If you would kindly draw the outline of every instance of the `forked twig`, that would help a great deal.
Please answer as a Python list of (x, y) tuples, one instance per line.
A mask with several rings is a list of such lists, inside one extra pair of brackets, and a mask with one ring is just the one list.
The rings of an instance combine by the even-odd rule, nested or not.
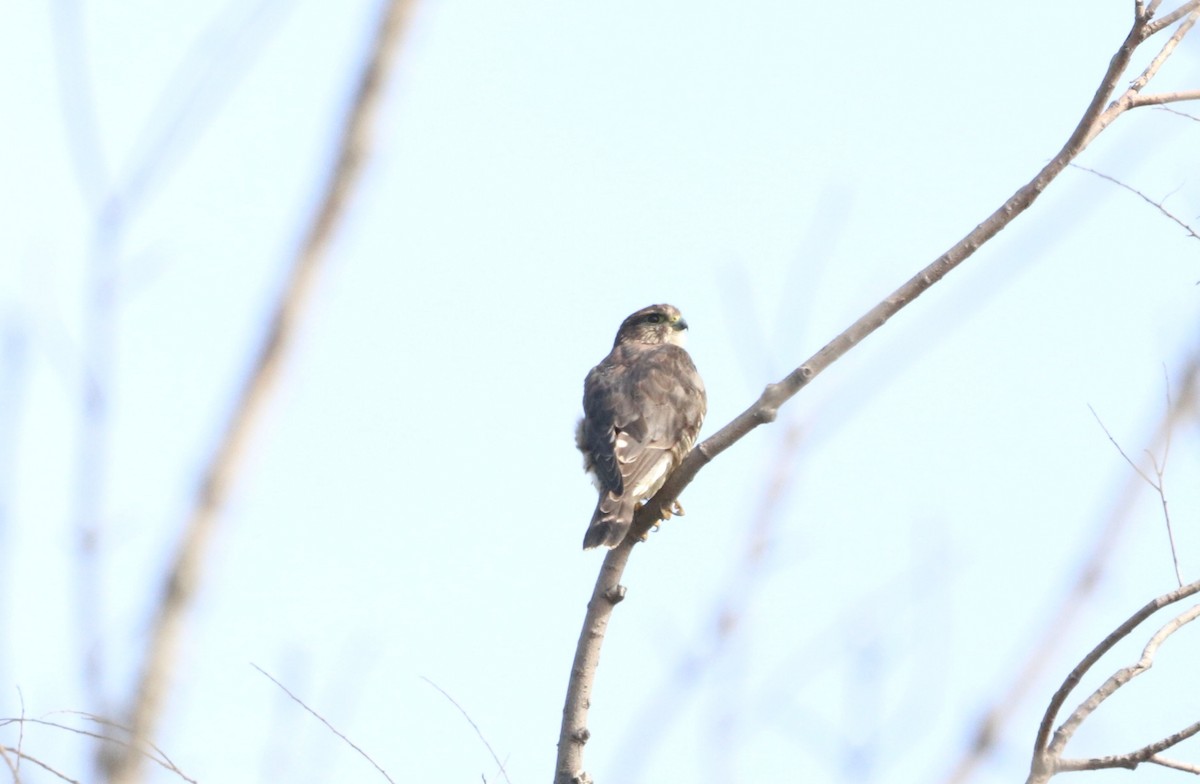
[[(1098, 414), (1089, 404), (1089, 409), (1109, 440), (1119, 452), (1122, 457), (1146, 483), (1156, 491), (1159, 497), (1162, 508), (1176, 578), (1179, 586), (1184, 585), (1164, 486), (1164, 472), (1170, 444), (1169, 434), (1165, 442), (1163, 459), (1161, 463), (1151, 453), (1150, 458), (1156, 474), (1156, 478), (1152, 480), (1125, 452), (1115, 438), (1103, 423)], [(1168, 412), (1171, 407), (1168, 389)]]
[(1088, 760), (1064, 760), (1061, 756), (1064, 748), (1084, 720), (1123, 685), (1149, 669), (1159, 648), (1166, 639), (1188, 623), (1200, 617), (1200, 605), (1196, 605), (1181, 613), (1159, 629), (1148, 641), (1138, 662), (1117, 671), (1078, 706), (1061, 726), (1051, 734), (1053, 725), (1066, 699), (1086, 674), (1108, 651), (1159, 610), (1200, 592), (1200, 580), (1158, 597), (1142, 607), (1088, 653), (1067, 677), (1051, 699), (1038, 730), (1027, 784), (1043, 784), (1060, 771), (1122, 767), (1131, 768), (1148, 761), (1159, 752), (1171, 747), (1200, 731), (1199, 721), (1167, 737), (1127, 754)]

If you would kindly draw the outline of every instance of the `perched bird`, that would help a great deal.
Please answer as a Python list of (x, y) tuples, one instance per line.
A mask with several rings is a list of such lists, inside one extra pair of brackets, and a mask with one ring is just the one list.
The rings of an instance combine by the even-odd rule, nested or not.
[[(695, 441), (707, 409), (704, 385), (684, 345), (688, 325), (676, 307), (662, 303), (644, 308), (627, 317), (619, 328), (611, 353), (586, 376), (583, 401), (584, 415), (578, 425), (575, 442), (584, 456), (585, 469), (593, 474), (600, 496), (583, 542), (584, 550), (600, 546), (614, 548), (625, 538), (637, 507), (654, 495), (687, 455)], [(671, 510), (663, 509), (660, 514), (669, 518)]]

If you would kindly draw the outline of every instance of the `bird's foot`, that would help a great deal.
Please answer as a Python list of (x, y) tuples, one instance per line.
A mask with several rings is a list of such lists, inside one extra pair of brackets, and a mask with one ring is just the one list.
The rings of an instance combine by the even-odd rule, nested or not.
[(674, 500), (670, 505), (660, 509), (660, 521), (665, 521), (670, 519), (674, 516), (684, 516), (684, 510), (678, 500)]

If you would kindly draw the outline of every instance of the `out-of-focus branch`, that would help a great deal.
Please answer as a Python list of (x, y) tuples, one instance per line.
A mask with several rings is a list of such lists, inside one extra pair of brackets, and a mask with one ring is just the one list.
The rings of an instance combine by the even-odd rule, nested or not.
[[(73, 517), (76, 539), (76, 562), (73, 568), (75, 626), (82, 663), (82, 683), (91, 709), (106, 711), (104, 648), (101, 621), (104, 614), (103, 569), (104, 500), (112, 426), (111, 407), (116, 348), (121, 249), (132, 216), (146, 202), (150, 181), (163, 179), (216, 112), (205, 110), (232, 91), (231, 87), (245, 70), (237, 67), (271, 29), (264, 19), (266, 7), (280, 5), (279, 0), (258, 0), (254, 6), (234, 1), (205, 33), (164, 86), (163, 94), (145, 125), (127, 174), (114, 174), (104, 156), (97, 106), (90, 86), (87, 39), (81, 21), (82, 12), (77, 0), (56, 0), (51, 4), (59, 91), (70, 153), (77, 181), (92, 213), (82, 317), (80, 356), (79, 430), (73, 481)], [(245, 14), (247, 7), (251, 9), (236, 41), (216, 33), (229, 24), (234, 12)], [(198, 99), (202, 94), (214, 100), (203, 106)], [(207, 64), (200, 62), (207, 48)]]
[[(294, 259), (287, 283), (274, 307), (268, 331), (221, 438), (205, 470), (167, 575), (152, 625), (133, 700), (128, 708), (128, 719), (134, 739), (149, 739), (157, 730), (185, 619), (197, 593), (209, 540), (238, 471), (254, 425), (276, 385), (285, 355), (290, 346), (296, 325), (337, 226), (345, 214), (352, 193), (361, 176), (370, 146), (371, 131), (400, 39), (416, 0), (391, 0), (382, 13), (368, 59), (359, 78), (355, 96), (343, 124), (337, 157), (324, 189), (324, 195)], [(127, 784), (140, 778), (140, 756), (128, 752), (103, 757), (102, 766), (110, 781)]]
[(1200, 592), (1200, 580), (1160, 596), (1143, 606), (1087, 654), (1068, 676), (1052, 698), (1039, 727), (1027, 784), (1043, 784), (1059, 771), (1091, 769), (1103, 767), (1133, 767), (1200, 731), (1200, 722), (1130, 754), (1085, 761), (1081, 760), (1066, 761), (1061, 758), (1063, 750), (1078, 728), (1095, 709), (1122, 686), (1151, 667), (1158, 649), (1167, 638), (1184, 625), (1200, 617), (1200, 605), (1195, 605), (1177, 616), (1158, 630), (1147, 643), (1139, 660), (1134, 664), (1117, 671), (1076, 708), (1064, 723), (1051, 735), (1051, 729), (1066, 699), (1086, 674), (1108, 651), (1159, 610)]
[[(1152, 15), (1138, 2), (1131, 29), (1113, 57), (1081, 119), (1059, 152), (1028, 182), (956, 244), (884, 299), (778, 383), (768, 385), (755, 403), (714, 435), (698, 445), (637, 514), (625, 540), (605, 556), (586, 612), (571, 671), (560, 730), (554, 781), (558, 784), (587, 784), (591, 779), (582, 767), (583, 748), (590, 736), (586, 723), (600, 650), (613, 607), (625, 594), (619, 582), (633, 547), (658, 520), (657, 510), (668, 508), (702, 468), (756, 427), (774, 421), (779, 409), (813, 379), (967, 259), (1029, 207), (1096, 135), (1131, 105), (1104, 109), (1139, 45), (1154, 33), (1149, 30)], [(1198, 11), (1193, 10), (1138, 80), (1137, 92), (1152, 77), (1194, 23)], [(1200, 0), (1191, 0), (1185, 5), (1200, 8)]]
[(138, 153), (121, 172), (105, 207), (108, 212), (121, 215), (124, 220), (130, 220), (169, 177), (203, 134), (242, 78), (251, 72), (252, 60), (266, 48), (265, 44), (294, 5), (280, 0), (229, 0), (224, 8), (196, 38), (160, 91), (133, 147)]
[(53, 39), (59, 88), (58, 92), (65, 123), (69, 153), (81, 191), (94, 213), (98, 213), (110, 187), (112, 176), (101, 145), (95, 99), (89, 83), (87, 63), (87, 39), (84, 33), (79, 0), (57, 0), (49, 5), (55, 32)]

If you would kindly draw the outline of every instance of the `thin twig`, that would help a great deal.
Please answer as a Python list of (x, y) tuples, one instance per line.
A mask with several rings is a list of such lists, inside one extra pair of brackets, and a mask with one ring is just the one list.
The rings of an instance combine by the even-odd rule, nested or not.
[(1189, 119), (1195, 122), (1200, 122), (1200, 117), (1181, 111), (1165, 105), (1159, 105), (1155, 107), (1157, 110), (1169, 113)]
[[(208, 542), (237, 475), (254, 426), (276, 386), (286, 351), (290, 349), (294, 331), (335, 231), (345, 215), (352, 194), (361, 177), (370, 148), (371, 130), (398, 47), (398, 43), (416, 0), (391, 0), (381, 15), (369, 55), (357, 82), (356, 94), (345, 116), (337, 156), (318, 208), (293, 261), (287, 283), (275, 305), (269, 329), (218, 444), (205, 469), (163, 587), (140, 672), (134, 698), (127, 712), (136, 738), (153, 737), (159, 722), (183, 624), (199, 587)], [(114, 784), (127, 784), (137, 780), (138, 757), (127, 754), (103, 761), (106, 774)]]
[(394, 781), (382, 767), (364, 750), (336, 728), (320, 714), (310, 707), (286, 687), (258, 665), (251, 662), (251, 666), (257, 670), (283, 691), (295, 702), (320, 721), (332, 732), (352, 748), (365, 759), (373, 765), (386, 780), (394, 784)]
[(19, 745), (13, 752), (16, 758), (15, 763), (9, 752), (9, 748), (0, 743), (0, 755), (4, 760), (12, 776), (13, 784), (21, 784), (21, 780), (19, 766), (21, 757)]
[[(0, 718), (0, 727), (13, 723), (21, 725), (22, 732), (25, 723), (62, 730), (106, 744), (113, 744), (130, 750), (148, 759), (168, 771), (174, 773), (191, 784), (196, 784), (195, 780), (187, 776), (166, 754), (161, 748), (151, 743), (142, 742), (136, 743), (115, 736), (110, 733), (100, 733), (45, 719), (30, 718), (22, 716), (21, 718)], [(117, 729), (129, 735), (129, 729), (122, 725), (85, 712), (75, 711), (60, 711), (56, 713), (81, 717), (99, 724), (108, 729)]]
[[(70, 784), (82, 784), (77, 780), (72, 778), (54, 768), (47, 763), (27, 753), (7, 747), (7, 751), (12, 751), (20, 759), (24, 759), (42, 768), (57, 778)], [(6, 749), (6, 747), (0, 746), (0, 750)]]
[(479, 727), (465, 710), (452, 696), (436, 683), (422, 674), (421, 679), (430, 685), (443, 695), (459, 711), (472, 727), (492, 757), (505, 781), (511, 784), (503, 761), (501, 761)]
[[(587, 724), (593, 681), (605, 632), (615, 603), (625, 595), (619, 582), (633, 547), (657, 521), (655, 510), (668, 508), (704, 466), (755, 428), (775, 419), (778, 409), (818, 375), (963, 262), (1033, 204), (1035, 200), (1102, 129), (1101, 120), (1109, 111), (1104, 108), (1139, 44), (1144, 40), (1146, 19), (1139, 15), (1112, 59), (1082, 117), (1060, 151), (1038, 173), (960, 241), (909, 280), (778, 383), (769, 385), (754, 404), (715, 434), (697, 446), (636, 516), (627, 539), (606, 555), (589, 601), (572, 665), (559, 736), (555, 784), (568, 784), (590, 780), (582, 766), (583, 748), (590, 736)], [(1190, 27), (1190, 16), (1156, 59), (1155, 71)], [(1104, 126), (1112, 122), (1127, 106), (1111, 114)]]
[(1122, 188), (1136, 195), (1149, 204), (1155, 207), (1158, 211), (1181, 227), (1193, 238), (1200, 239), (1200, 234), (1187, 223), (1167, 210), (1162, 202), (1153, 199), (1141, 191), (1114, 177), (1082, 165), (1071, 163), (1072, 167), (1093, 174)]
[[(1157, 479), (1152, 479), (1129, 457), (1104, 424), (1095, 410), (1089, 405), (1089, 409), (1108, 438), (1124, 459), (1145, 482), (1157, 492), (1162, 507), (1177, 584), (1182, 587), (1183, 581), (1164, 486), (1164, 472), (1167, 454), (1165, 450), (1162, 465), (1151, 454), (1150, 458), (1155, 468)], [(1168, 411), (1171, 409), (1170, 400), (1168, 395)], [(1165, 442), (1169, 449), (1169, 438)]]
[[(130, 737), (131, 741), (127, 742), (109, 734), (104, 736), (64, 725), (53, 724), (77, 733), (105, 739), (109, 742), (121, 744), (138, 752), (165, 769), (176, 774), (184, 780), (195, 784), (194, 780), (186, 775), (162, 748), (147, 739), (135, 739), (129, 727), (101, 716), (81, 711), (62, 711), (62, 713), (81, 717), (99, 725), (109, 730), (118, 730)], [(140, 744), (134, 747), (134, 743)]]
[(17, 691), (19, 698), (21, 722), (18, 728), (18, 741), (16, 749), (18, 754), (17, 761), (18, 775), (20, 764), (20, 752), (22, 751), (24, 742), (24, 721), (26, 717), (26, 710), (22, 690), (17, 686)]

